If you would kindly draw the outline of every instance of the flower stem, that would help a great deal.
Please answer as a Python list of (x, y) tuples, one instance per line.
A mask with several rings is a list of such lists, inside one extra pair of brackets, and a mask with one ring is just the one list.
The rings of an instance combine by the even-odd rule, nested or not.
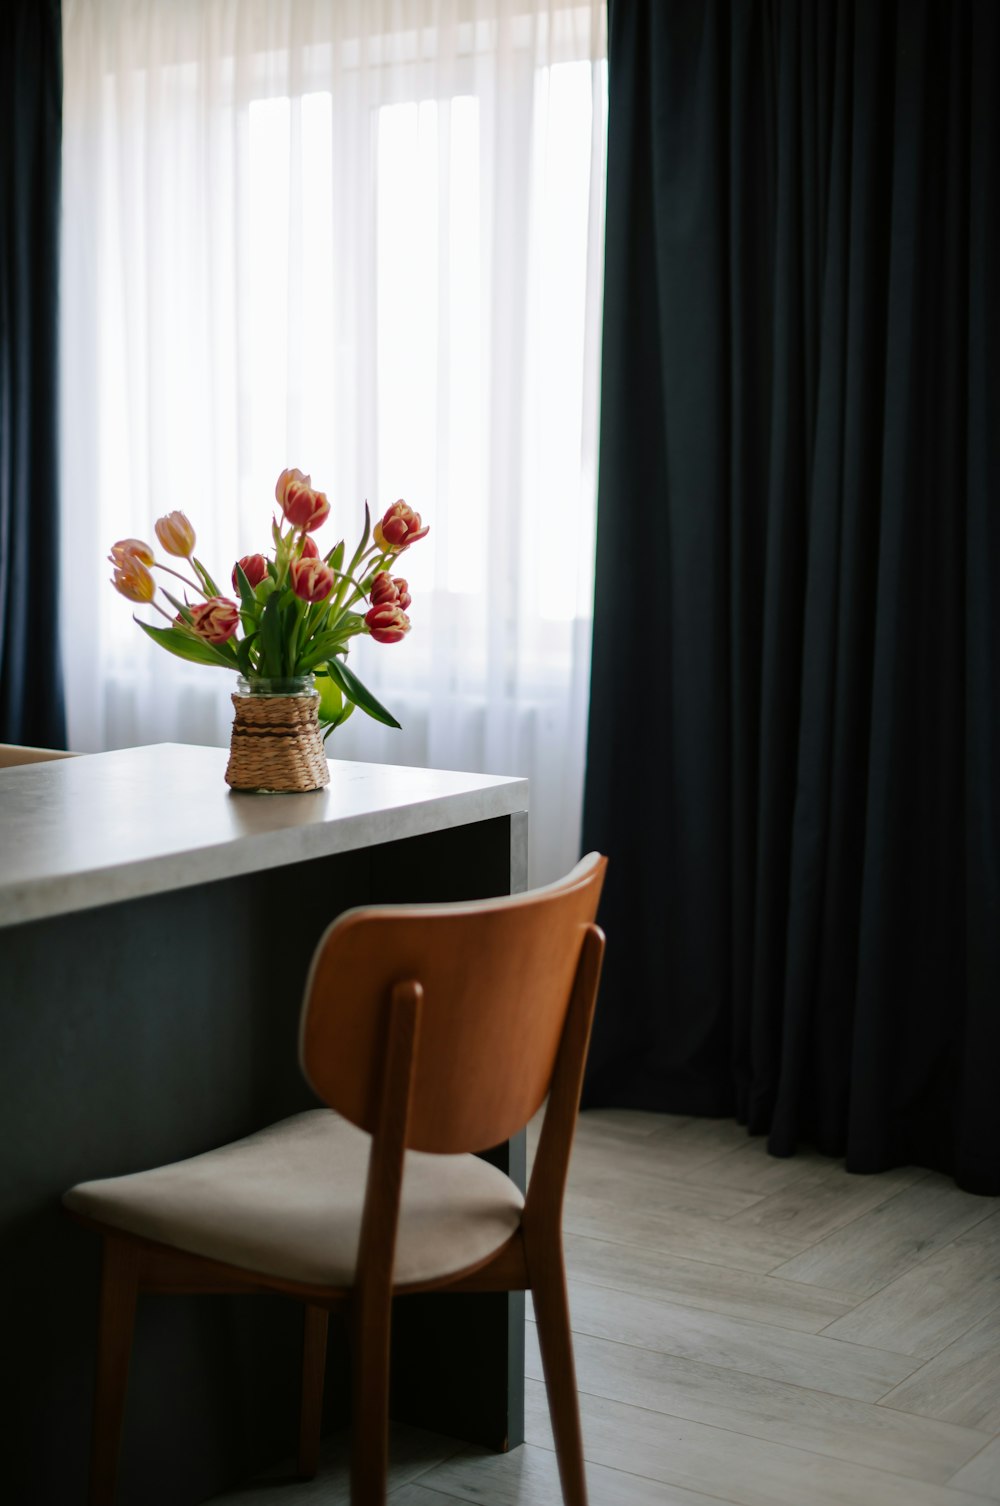
[(202, 586), (186, 577), (177, 571), (159, 561), (154, 561), (154, 568), (162, 570), (173, 575), (187, 585), (191, 586), (196, 590), (207, 600), (208, 598)]

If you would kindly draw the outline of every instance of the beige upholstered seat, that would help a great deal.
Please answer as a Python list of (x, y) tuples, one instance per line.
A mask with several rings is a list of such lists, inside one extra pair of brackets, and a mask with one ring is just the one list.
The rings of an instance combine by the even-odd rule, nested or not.
[[(318, 1464), (328, 1311), (346, 1306), (353, 1354), (351, 1506), (385, 1506), (392, 1297), (400, 1291), (531, 1291), (565, 1506), (587, 1506), (561, 1235), (561, 1210), (604, 944), (595, 920), (606, 860), (593, 853), (560, 882), (527, 894), (448, 905), (374, 907), (346, 912), (331, 924), (314, 953), (300, 1024), (300, 1061), (305, 1077), (325, 1107), (294, 1116), (235, 1143), (175, 1164), (79, 1185), (64, 1195), (66, 1209), (102, 1233), (103, 1251), (90, 1506), (113, 1506), (136, 1301), (139, 1292), (277, 1291), (299, 1300), (304, 1312), (299, 1472), (309, 1478)], [(474, 1154), (501, 1145), (521, 1131), (549, 1096), (526, 1199), (502, 1172)]]
[[(63, 1199), (69, 1209), (108, 1227), (253, 1272), (311, 1285), (350, 1287), (354, 1282), (371, 1138), (329, 1109), (319, 1109), (294, 1116), (237, 1142), (169, 1166), (76, 1186)], [(523, 1197), (504, 1173), (474, 1155), (439, 1155), (406, 1151), (394, 1267), (395, 1287), (437, 1280), (484, 1261), (509, 1239), (520, 1223)]]

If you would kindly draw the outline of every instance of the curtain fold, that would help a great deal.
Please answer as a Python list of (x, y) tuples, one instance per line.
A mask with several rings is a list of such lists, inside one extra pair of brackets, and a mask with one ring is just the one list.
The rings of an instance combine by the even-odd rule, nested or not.
[(1000, 324), (995, 269), (1000, 262), (1000, 103), (1000, 11), (987, 3), (695, 3), (615, 5), (610, 36), (609, 194), (594, 649), (584, 840), (611, 854), (604, 913), (610, 946), (584, 1101), (737, 1116), (781, 1155), (805, 1141), (865, 1172), (911, 1161), (951, 1171), (968, 1190), (1000, 1193), (1000, 1101), (986, 1064), (1000, 1060)]
[(57, 344), (62, 76), (60, 0), (8, 0), (0, 14), (0, 741), (60, 748), (66, 743), (59, 642), (58, 557)]
[(393, 733), (357, 713), (328, 743), (331, 756), (527, 775), (532, 782), (531, 873), (540, 881), (566, 871), (578, 857), (589, 673), (606, 115), (606, 21), (602, 0), (146, 0), (66, 0), (63, 587), (75, 627), (66, 639), (71, 736), (80, 750), (157, 741), (229, 742), (231, 677), (173, 661), (141, 637), (100, 562), (115, 538), (150, 535), (155, 517), (179, 506), (198, 529), (198, 556), (226, 583), (234, 558), (268, 547), (275, 478), (287, 464), (308, 471), (333, 505), (322, 547), (359, 536), (366, 498), (376, 516), (402, 496), (430, 523), (430, 536), (405, 559), (414, 631), (391, 648), (365, 638), (352, 646), (352, 666), (404, 727)]

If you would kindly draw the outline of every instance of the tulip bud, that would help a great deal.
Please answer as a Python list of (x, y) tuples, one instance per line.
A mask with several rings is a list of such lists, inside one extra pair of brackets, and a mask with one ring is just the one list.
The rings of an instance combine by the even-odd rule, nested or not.
[(370, 593), (370, 599), (372, 607), (387, 605), (397, 606), (405, 611), (411, 603), (411, 598), (406, 580), (398, 577), (394, 578), (387, 572), (377, 572), (373, 578)]
[(293, 592), (301, 599), (307, 602), (314, 603), (325, 600), (333, 591), (335, 580), (334, 573), (326, 563), (319, 559), (306, 558), (292, 561), (289, 570), (289, 577)]
[(400, 641), (410, 630), (410, 622), (404, 611), (396, 605), (382, 605), (373, 607), (365, 616), (364, 620), (371, 636), (379, 643), (392, 643)]
[(426, 536), (429, 531), (429, 525), (421, 527), (421, 517), (401, 499), (388, 508), (380, 522), (375, 525), (373, 536), (376, 543), (383, 552), (399, 553), (413, 543)]
[(154, 526), (156, 534), (162, 546), (167, 553), (176, 557), (188, 558), (193, 554), (195, 546), (195, 533), (189, 521), (183, 513), (175, 510), (156, 521)]
[(319, 528), (329, 515), (330, 505), (325, 495), (302, 483), (292, 481), (286, 488), (283, 509), (286, 519), (296, 527), (311, 533)]
[(315, 559), (320, 557), (318, 546), (313, 538), (306, 535), (302, 538), (301, 553), (301, 558), (305, 559), (310, 558)]
[[(237, 564), (243, 571), (251, 588), (255, 588), (268, 574), (266, 559), (261, 553), (241, 557)], [(236, 569), (235, 565), (232, 574), (232, 582), (234, 591), (239, 589)]]
[(311, 478), (296, 468), (290, 468), (282, 471), (277, 481), (275, 489), (275, 496), (280, 506), (284, 509), (285, 498), (287, 489), (292, 483), (300, 483), (307, 487), (311, 487)]
[(152, 566), (154, 562), (154, 555), (150, 546), (143, 541), (133, 538), (126, 538), (115, 543), (111, 548), (109, 559), (117, 566), (121, 564), (123, 559), (127, 557), (134, 557), (140, 560), (145, 566)]
[(239, 609), (235, 603), (225, 598), (213, 597), (191, 608), (192, 618), (191, 626), (196, 633), (210, 643), (221, 644), (232, 638), (238, 629), (240, 618)]
[(116, 566), (112, 579), (112, 583), (117, 591), (131, 601), (143, 604), (151, 602), (155, 594), (155, 583), (149, 570), (137, 555), (130, 554), (111, 561)]

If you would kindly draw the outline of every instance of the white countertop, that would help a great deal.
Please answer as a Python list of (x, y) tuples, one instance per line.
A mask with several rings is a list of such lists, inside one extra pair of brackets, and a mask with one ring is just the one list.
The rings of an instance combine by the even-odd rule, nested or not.
[(231, 792), (223, 781), (229, 750), (174, 744), (163, 744), (0, 769), (0, 927), (369, 846), (528, 810), (528, 782), (524, 779), (331, 760), (331, 783), (325, 790), (306, 794), (260, 795)]

